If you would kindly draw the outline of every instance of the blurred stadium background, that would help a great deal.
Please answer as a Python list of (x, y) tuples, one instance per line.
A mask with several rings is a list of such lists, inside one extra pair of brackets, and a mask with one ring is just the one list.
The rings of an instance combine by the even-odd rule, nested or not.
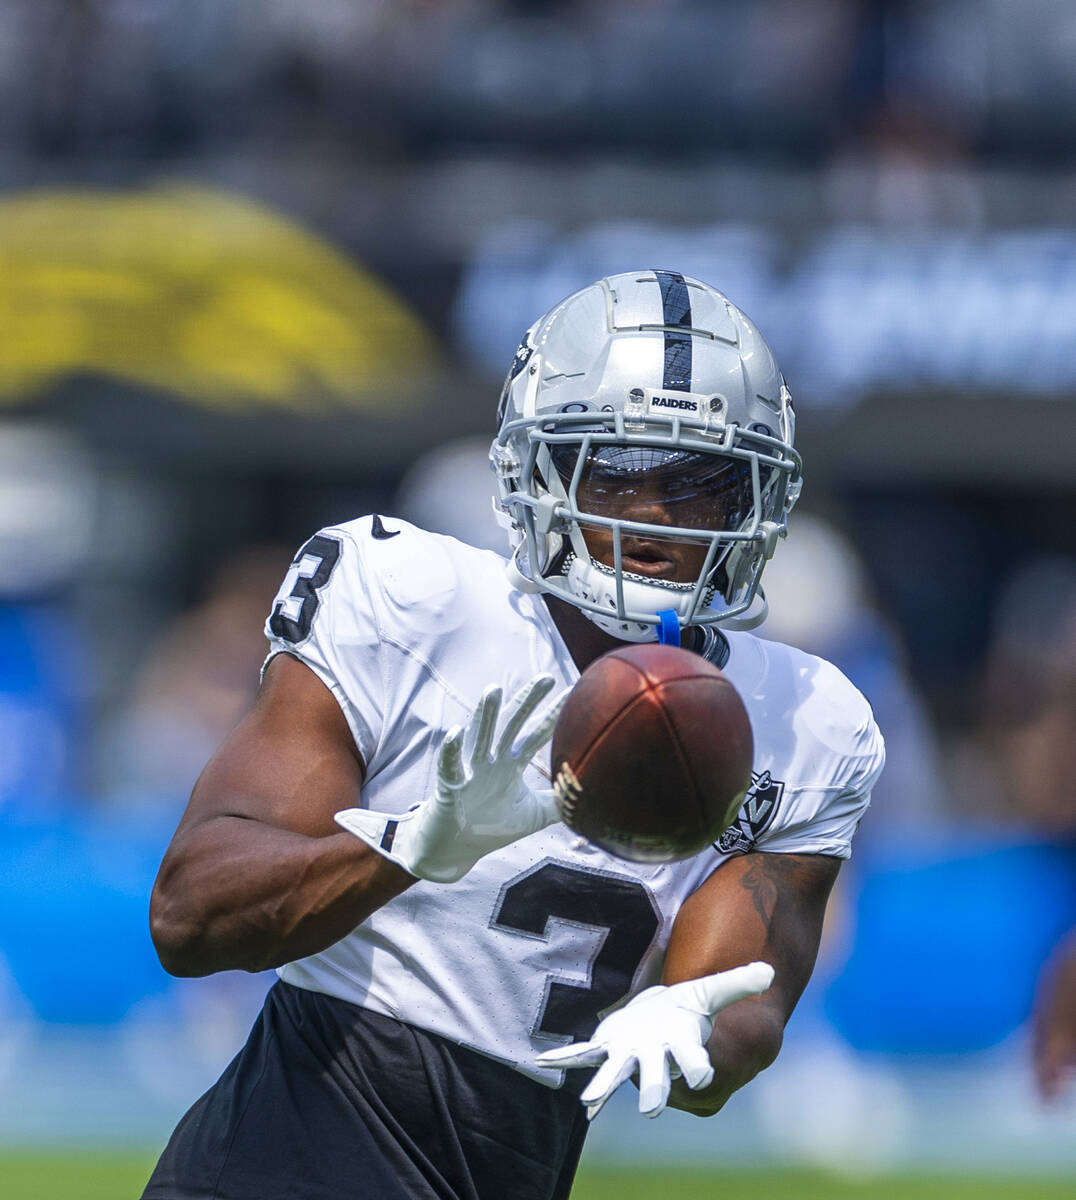
[(146, 901), (158, 861), (200, 766), (252, 697), (263, 652), (261, 621), (294, 547), (322, 524), (377, 510), (498, 547), (484, 462), (501, 378), (523, 328), (553, 301), (606, 272), (654, 265), (697, 275), (726, 291), (767, 333), (795, 394), (808, 480), (790, 539), (769, 569), (770, 634), (832, 657), (870, 697), (887, 736), (891, 761), (836, 899), (821, 962), (777, 1064), (710, 1123), (674, 1114), (644, 1124), (626, 1096), (595, 1126), (585, 1162), (807, 1166), (846, 1171), (1002, 1171), (1076, 1176), (1076, 1097), (1045, 1107), (1035, 1096), (1029, 1064), (1029, 1020), (1038, 974), (1076, 912), (1076, 7), (1065, 0), (442, 0), (0, 0), (0, 1149), (154, 1149), (239, 1045), (270, 979), (242, 976), (173, 981), (158, 967), (146, 931)]

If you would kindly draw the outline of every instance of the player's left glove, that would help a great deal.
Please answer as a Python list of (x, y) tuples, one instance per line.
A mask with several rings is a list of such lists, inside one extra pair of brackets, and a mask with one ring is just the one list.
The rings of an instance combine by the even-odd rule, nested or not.
[(715, 1074), (706, 1046), (717, 1012), (736, 1001), (765, 991), (773, 981), (774, 969), (765, 962), (754, 963), (669, 986), (650, 987), (601, 1021), (589, 1041), (551, 1050), (538, 1056), (537, 1065), (545, 1067), (601, 1066), (579, 1097), (586, 1106), (588, 1119), (593, 1119), (618, 1087), (638, 1070), (639, 1112), (648, 1117), (657, 1117), (666, 1107), (673, 1079), (682, 1077), (692, 1091), (708, 1086)]
[(335, 813), (336, 822), (416, 877), (435, 882), (454, 882), (468, 872), (481, 857), (559, 820), (552, 790), (534, 791), (523, 782), (523, 774), (533, 756), (550, 740), (566, 692), (544, 709), (524, 735), (523, 729), (555, 684), (553, 677), (545, 674), (537, 676), (517, 692), (510, 703), (511, 713), (494, 749), (493, 739), (501, 708), (502, 689), (493, 686), (484, 690), (466, 731), (459, 725), (446, 734), (438, 757), (436, 793), (408, 812), (398, 816), (359, 807)]

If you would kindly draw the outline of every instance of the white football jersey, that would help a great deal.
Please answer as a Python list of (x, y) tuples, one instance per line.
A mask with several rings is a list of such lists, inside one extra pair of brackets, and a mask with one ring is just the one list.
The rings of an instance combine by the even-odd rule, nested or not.
[[(534, 1078), (557, 1085), (564, 1073), (535, 1068), (536, 1053), (591, 1035), (600, 1014), (628, 995), (657, 981), (674, 919), (682, 903), (728, 856), (752, 849), (845, 857), (884, 759), (883, 743), (866, 700), (835, 667), (808, 654), (743, 633), (729, 633), (723, 669), (745, 702), (754, 732), (754, 782), (736, 821), (715, 846), (681, 862), (642, 865), (615, 858), (557, 824), (487, 856), (456, 884), (417, 883), (327, 950), (279, 968), (282, 979), (408, 1022), (511, 1064)], [(374, 810), (400, 814), (433, 793), (440, 741), (452, 726), (466, 723), (486, 685), (499, 683), (507, 697), (539, 672), (551, 673), (563, 689), (580, 676), (542, 598), (513, 589), (500, 556), (392, 519), (366, 516), (320, 532), (300, 550), (273, 605), (266, 629), (273, 653), (292, 653), (317, 674), (336, 696), (366, 765), (362, 804)], [(550, 787), (547, 749), (529, 767), (526, 781), (534, 788)]]

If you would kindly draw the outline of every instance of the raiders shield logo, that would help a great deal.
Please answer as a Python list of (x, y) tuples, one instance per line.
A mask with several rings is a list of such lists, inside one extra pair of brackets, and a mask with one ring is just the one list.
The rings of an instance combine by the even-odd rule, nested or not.
[(752, 773), (752, 783), (735, 821), (713, 845), (722, 853), (746, 853), (754, 848), (758, 839), (772, 823), (784, 791), (785, 782), (773, 779), (769, 771), (765, 771), (760, 774)]

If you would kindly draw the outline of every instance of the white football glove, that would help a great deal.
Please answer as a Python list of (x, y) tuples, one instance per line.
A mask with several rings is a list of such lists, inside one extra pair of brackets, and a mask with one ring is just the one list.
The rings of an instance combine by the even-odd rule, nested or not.
[[(543, 828), (559, 819), (551, 789), (533, 791), (522, 780), (523, 773), (537, 751), (549, 741), (567, 691), (547, 706), (516, 748), (514, 742), (556, 682), (551, 675), (541, 674), (522, 687), (511, 700), (512, 711), (494, 750), (490, 751), (502, 701), (501, 687), (492, 686), (484, 690), (467, 729), (456, 725), (446, 735), (439, 753), (435, 795), (400, 816), (359, 808), (347, 809), (334, 814), (337, 823), (416, 877), (433, 882), (454, 882), (467, 873), (481, 857)], [(470, 760), (464, 765), (465, 745), (470, 745)]]
[(715, 1074), (706, 1046), (717, 1012), (738, 1000), (766, 991), (775, 976), (771, 964), (755, 962), (736, 968), (668, 986), (660, 985), (645, 990), (600, 1022), (590, 1040), (551, 1050), (539, 1055), (536, 1062), (543, 1067), (601, 1066), (579, 1097), (586, 1106), (588, 1120), (593, 1119), (618, 1087), (638, 1071), (639, 1111), (649, 1118), (657, 1117), (666, 1107), (673, 1079), (681, 1077), (692, 1091), (708, 1086)]

